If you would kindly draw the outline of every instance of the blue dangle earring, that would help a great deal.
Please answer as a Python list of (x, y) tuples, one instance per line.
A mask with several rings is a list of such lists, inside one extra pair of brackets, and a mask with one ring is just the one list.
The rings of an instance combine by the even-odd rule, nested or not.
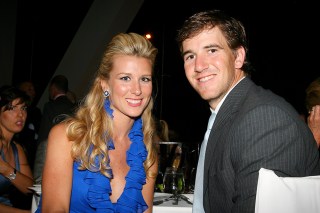
[(103, 93), (105, 98), (104, 105), (104, 107), (107, 113), (113, 118), (113, 111), (110, 106), (111, 102), (110, 104), (110, 99), (108, 97), (110, 96), (110, 92), (107, 90), (106, 89)]
[(110, 94), (108, 90), (107, 90), (102, 93), (104, 93), (104, 97), (107, 98), (108, 98)]

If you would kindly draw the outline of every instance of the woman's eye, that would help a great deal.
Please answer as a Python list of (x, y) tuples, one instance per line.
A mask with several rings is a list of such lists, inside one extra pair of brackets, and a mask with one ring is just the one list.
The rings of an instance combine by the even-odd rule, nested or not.
[(16, 106), (10, 105), (8, 106), (8, 110), (10, 110), (11, 111), (16, 109)]
[(152, 81), (152, 78), (148, 77), (143, 77), (142, 80), (144, 82), (148, 82)]
[(26, 111), (27, 111), (28, 107), (27, 106), (23, 106), (21, 109), (21, 110)]
[(122, 77), (120, 79), (125, 81), (129, 81), (130, 79), (130, 77), (126, 76)]

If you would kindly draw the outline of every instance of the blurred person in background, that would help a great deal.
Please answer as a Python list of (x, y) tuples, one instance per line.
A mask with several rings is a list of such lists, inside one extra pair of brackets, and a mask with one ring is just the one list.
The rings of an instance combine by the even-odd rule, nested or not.
[(36, 183), (41, 185), (42, 177), (42, 172), (45, 159), (46, 155), (47, 139), (48, 139), (49, 132), (53, 126), (59, 123), (69, 116), (73, 115), (76, 105), (68, 98), (67, 94), (69, 90), (68, 85), (68, 79), (63, 75), (55, 75), (51, 80), (49, 84), (49, 101), (45, 104), (43, 108), (41, 124), (39, 132), (38, 145), (36, 152), (36, 156), (34, 162), (33, 175)]
[(72, 115), (75, 109), (74, 103), (68, 98), (67, 93), (69, 91), (68, 84), (69, 84), (68, 80), (65, 76), (61, 75), (55, 75), (51, 80), (49, 84), (49, 100), (44, 106), (42, 112), (42, 118), (39, 132), (39, 136), (38, 143), (40, 143), (48, 138), (49, 131), (53, 126), (61, 121), (68, 115)]
[(305, 103), (307, 110), (309, 114), (307, 118), (307, 121), (308, 125), (312, 132), (316, 141), (317, 141), (318, 147), (320, 146), (320, 77), (319, 77), (310, 83), (306, 90), (306, 96)]
[[(30, 212), (31, 206), (31, 199), (32, 193), (27, 189), (33, 185), (32, 173), (28, 163), (26, 155), (22, 146), (15, 141), (14, 136), (22, 130), (26, 121), (27, 115), (27, 109), (28, 97), (23, 92), (16, 88), (11, 86), (4, 86), (0, 88), (0, 156), (0, 212), (10, 213), (11, 212)], [(20, 202), (13, 199), (18, 197), (21, 199), (27, 199), (29, 203), (25, 210), (18, 209), (20, 204), (15, 202)], [(20, 192), (27, 196), (22, 198), (18, 193)]]
[(17, 142), (22, 145), (25, 149), (28, 161), (32, 171), (33, 169), (34, 161), (37, 147), (37, 143), (40, 125), (42, 114), (40, 108), (37, 107), (35, 102), (34, 102), (36, 95), (36, 91), (34, 85), (32, 81), (26, 80), (28, 81), (23, 81), (16, 86), (22, 91), (26, 93), (30, 99), (30, 104), (28, 104), (27, 113), (28, 114), (23, 130), (19, 133), (17, 138)]

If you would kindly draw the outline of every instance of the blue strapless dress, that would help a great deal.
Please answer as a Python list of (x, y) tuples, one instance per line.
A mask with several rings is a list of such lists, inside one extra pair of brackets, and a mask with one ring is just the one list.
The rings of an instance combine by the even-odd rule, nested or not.
[[(116, 213), (143, 213), (148, 207), (142, 195), (142, 188), (146, 181), (146, 174), (143, 165), (148, 153), (143, 142), (142, 123), (141, 118), (136, 120), (129, 134), (129, 137), (132, 143), (126, 154), (127, 163), (130, 168), (126, 177), (125, 176), (126, 184), (123, 192), (116, 203), (112, 203), (109, 196), (112, 191), (110, 184), (110, 179), (98, 172), (94, 172), (87, 170), (78, 170), (79, 162), (74, 162), (73, 167), (73, 178), (70, 205), (70, 213), (89, 213), (93, 212)], [(108, 143), (109, 150), (114, 149), (113, 142)], [(41, 213), (41, 199), (40, 203), (36, 213)]]

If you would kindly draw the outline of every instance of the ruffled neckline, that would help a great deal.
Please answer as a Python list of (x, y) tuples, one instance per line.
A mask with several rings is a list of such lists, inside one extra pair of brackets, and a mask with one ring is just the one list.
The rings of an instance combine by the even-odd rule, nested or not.
[[(144, 212), (148, 207), (142, 195), (142, 188), (146, 181), (146, 175), (143, 164), (147, 157), (148, 152), (143, 141), (142, 120), (140, 116), (134, 123), (129, 133), (131, 144), (126, 153), (126, 157), (127, 163), (130, 168), (125, 178), (126, 184), (122, 193), (116, 203), (111, 202), (109, 195), (112, 192), (110, 184), (110, 179), (106, 177), (99, 172), (94, 173), (89, 171), (84, 181), (90, 185), (87, 196), (90, 206), (94, 208), (99, 212), (130, 212), (134, 213), (139, 212)], [(106, 111), (113, 119), (113, 111), (110, 107), (110, 101), (106, 99), (105, 104)], [(112, 140), (108, 142), (109, 151), (115, 148)]]

